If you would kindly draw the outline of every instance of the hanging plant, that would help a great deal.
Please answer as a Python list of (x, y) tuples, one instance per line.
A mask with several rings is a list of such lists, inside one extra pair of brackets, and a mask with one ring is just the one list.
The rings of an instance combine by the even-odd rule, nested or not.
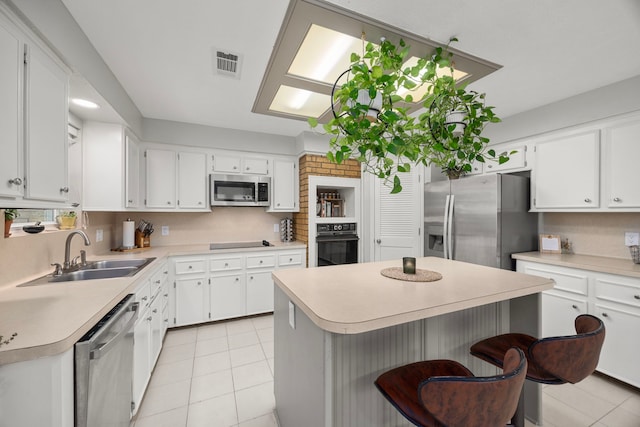
[[(495, 151), (486, 149), (490, 139), (479, 136), (486, 124), (501, 121), (484, 102), (484, 94), (464, 90), (464, 85), (458, 85), (453, 77), (452, 54), (445, 48), (437, 47), (430, 58), (420, 58), (415, 66), (402, 68), (410, 49), (401, 39), (398, 47), (386, 39), (377, 46), (367, 42), (362, 55), (351, 53), (351, 64), (346, 83), (334, 85), (332, 100), (334, 118), (322, 126), (331, 137), (328, 157), (332, 162), (341, 163), (348, 158), (355, 158), (365, 166), (365, 170), (393, 184), (392, 194), (402, 190), (399, 173), (408, 172), (414, 164), (436, 165), (448, 174), (471, 172), (471, 164), (475, 161), (484, 162), (487, 158), (502, 163), (508, 160), (506, 153), (496, 157)], [(420, 102), (426, 111), (417, 117), (409, 116), (409, 106), (415, 102), (410, 91), (405, 97), (398, 95), (400, 89), (414, 90), (424, 85), (428, 88)], [(314, 128), (318, 125), (317, 119), (309, 118), (309, 125)]]

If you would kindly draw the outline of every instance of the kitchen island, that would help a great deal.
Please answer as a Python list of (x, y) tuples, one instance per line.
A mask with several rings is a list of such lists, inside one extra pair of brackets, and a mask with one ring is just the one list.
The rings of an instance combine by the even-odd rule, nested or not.
[[(429, 257), (417, 259), (417, 268), (439, 272), (444, 278), (433, 282), (412, 282), (392, 279), (379, 274), (383, 268), (402, 265), (400, 260), (273, 272), (275, 291), (274, 328), (275, 344), (275, 385), (276, 409), (281, 427), (311, 426), (324, 427), (370, 426), (374, 427), (410, 425), (375, 389), (373, 382), (381, 373), (391, 368), (420, 360), (440, 358), (454, 359), (466, 365), (477, 375), (494, 375), (495, 368), (468, 355), (470, 345), (483, 338), (510, 331), (518, 331), (536, 335), (539, 331), (540, 292), (553, 288), (553, 280), (455, 261)], [(527, 384), (527, 416), (533, 421), (540, 419), (540, 392), (537, 384)]]

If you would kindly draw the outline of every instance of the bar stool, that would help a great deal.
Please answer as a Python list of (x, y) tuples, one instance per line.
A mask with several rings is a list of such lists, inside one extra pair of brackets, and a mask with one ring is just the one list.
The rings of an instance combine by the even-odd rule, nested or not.
[[(599, 318), (589, 315), (579, 315), (575, 320), (575, 328), (578, 335), (551, 337), (538, 339), (525, 334), (513, 333), (504, 334), (483, 340), (471, 346), (470, 351), (472, 355), (498, 367), (502, 367), (506, 352), (514, 347), (521, 349), (526, 356), (528, 363), (526, 378), (537, 383), (551, 384), (576, 383), (582, 380), (594, 372), (597, 366), (601, 349), (605, 338), (605, 328), (603, 323)], [(520, 426), (524, 425), (524, 397), (522, 395), (514, 419), (515, 425)]]
[(601, 349), (605, 338), (605, 326), (599, 318), (591, 315), (579, 315), (575, 320), (575, 327), (577, 335), (553, 337), (538, 339), (525, 334), (511, 333), (501, 335), (483, 340), (471, 346), (470, 351), (472, 355), (488, 362), (498, 367), (502, 367), (504, 354), (512, 347), (517, 347), (524, 351), (528, 362), (527, 379), (540, 383), (549, 384), (577, 383), (593, 373), (597, 366)]
[(503, 374), (489, 377), (476, 377), (465, 367), (457, 362), (449, 360), (437, 360), (417, 362), (396, 368), (380, 375), (374, 383), (382, 394), (401, 414), (415, 425), (425, 427), (486, 427), (503, 426), (509, 421), (515, 412), (523, 385), (527, 368), (526, 356), (519, 348), (508, 349), (504, 357), (504, 367)]

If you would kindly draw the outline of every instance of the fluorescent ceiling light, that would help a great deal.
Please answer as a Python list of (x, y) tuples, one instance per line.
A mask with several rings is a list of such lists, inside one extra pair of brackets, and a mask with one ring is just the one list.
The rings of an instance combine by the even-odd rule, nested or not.
[(70, 100), (72, 101), (71, 102), (78, 106), (90, 109), (97, 109), (101, 107), (96, 103), (88, 100), (87, 100), (79, 98), (74, 98)]
[(279, 112), (305, 117), (319, 117), (325, 112), (330, 104), (330, 96), (313, 92), (306, 90), (282, 85), (278, 90), (271, 104), (270, 109)]
[(301, 46), (294, 58), (288, 71), (289, 74), (329, 84), (333, 84), (339, 75), (350, 67), (351, 63), (350, 58), (352, 52), (362, 52), (362, 41), (351, 36), (313, 24), (307, 33)]
[[(396, 93), (404, 98), (408, 94), (413, 95), (414, 102), (418, 102), (425, 94), (430, 86), (426, 84), (420, 85), (420, 78), (413, 79), (418, 86), (411, 90), (400, 88)], [(470, 76), (469, 73), (453, 68), (453, 76), (456, 81), (460, 82)], [(403, 69), (417, 65), (419, 59), (420, 58), (413, 56), (404, 63), (402, 69)], [(450, 74), (450, 68), (438, 68), (436, 72), (438, 76), (442, 76), (446, 74)]]
[[(367, 17), (352, 14), (336, 6), (315, 0), (290, 0), (286, 16), (253, 106), (252, 111), (257, 113), (304, 120), (315, 116), (322, 124), (332, 119), (330, 95), (336, 79), (351, 66), (351, 53), (363, 54), (361, 34), (365, 31), (367, 40), (379, 40), (383, 37), (397, 45), (402, 38), (410, 48), (411, 61), (430, 56), (435, 48), (442, 44), (403, 31)], [(500, 68), (499, 65), (451, 48), (456, 66), (456, 81), (464, 80), (470, 83), (483, 77)], [(414, 100), (418, 102), (425, 92), (412, 91)], [(417, 102), (408, 106), (411, 112), (421, 109), (421, 105)]]

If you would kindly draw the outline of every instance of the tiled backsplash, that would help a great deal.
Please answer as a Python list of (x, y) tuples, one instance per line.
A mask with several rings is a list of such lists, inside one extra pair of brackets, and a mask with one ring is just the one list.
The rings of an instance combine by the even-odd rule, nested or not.
[(568, 238), (572, 246), (573, 252), (579, 254), (617, 258), (630, 259), (629, 249), (624, 244), (624, 231), (633, 231), (640, 232), (640, 213), (543, 213), (543, 220), (542, 233), (560, 235), (562, 239)]

